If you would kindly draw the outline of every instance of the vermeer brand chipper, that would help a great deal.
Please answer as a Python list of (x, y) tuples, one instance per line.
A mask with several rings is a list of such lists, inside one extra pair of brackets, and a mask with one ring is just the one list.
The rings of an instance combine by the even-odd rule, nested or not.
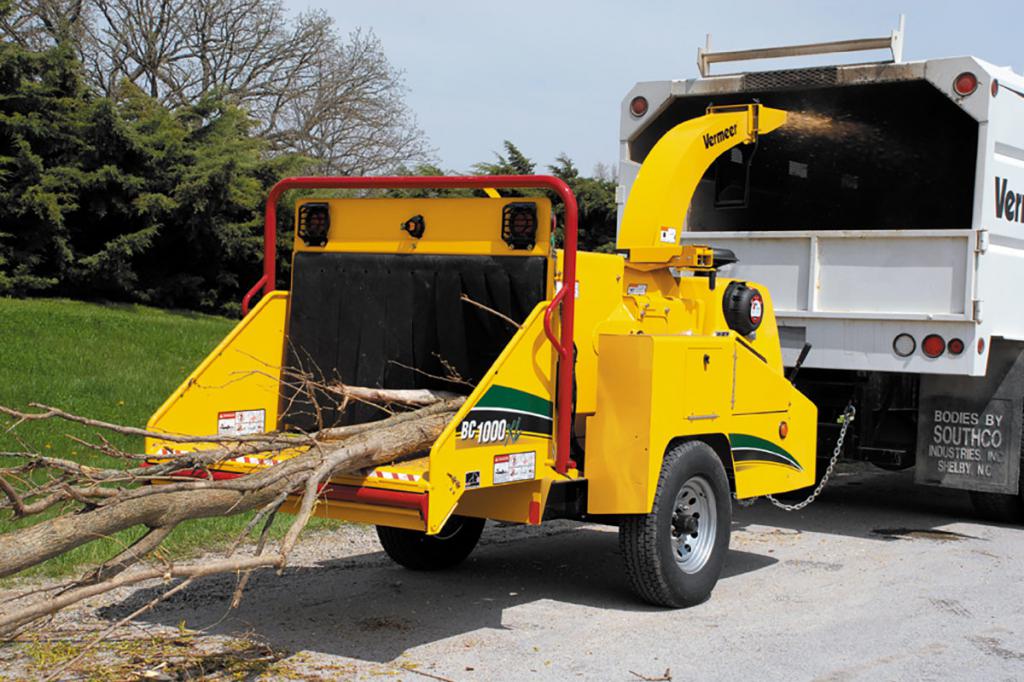
[[(468, 556), (488, 519), (535, 524), (554, 517), (617, 523), (629, 580), (642, 598), (657, 604), (682, 607), (706, 599), (718, 579), (729, 542), (732, 494), (745, 498), (805, 487), (814, 481), (816, 410), (784, 377), (771, 297), (754, 284), (716, 276), (732, 254), (702, 246), (680, 246), (679, 235), (694, 187), (719, 155), (783, 124), (785, 113), (757, 105), (716, 108), (671, 130), (650, 152), (632, 188), (617, 240), (620, 255), (576, 253), (576, 201), (565, 184), (552, 177), (372, 178), (294, 178), (277, 184), (268, 201), (265, 275), (245, 300), (262, 290), (263, 298), (150, 420), (150, 429), (195, 435), (251, 433), (363, 422), (382, 416), (366, 406), (317, 412), (281, 375), (290, 368), (312, 369), (358, 387), (453, 389), (448, 377), (458, 374), (468, 387), (466, 401), (430, 449), (413, 459), (335, 478), (323, 491), (317, 514), (377, 525), (386, 553), (411, 569), (452, 566)], [(303, 199), (297, 205), (291, 289), (274, 291), (275, 201), (284, 190), (299, 188), (456, 188), (486, 189), (489, 198)], [(545, 198), (500, 197), (494, 188), (551, 189), (565, 203), (564, 249), (554, 249), (551, 203)], [(238, 475), (275, 464), (271, 458), (249, 457), (219, 464), (218, 475)], [(170, 443), (151, 440), (147, 451), (156, 456)]]

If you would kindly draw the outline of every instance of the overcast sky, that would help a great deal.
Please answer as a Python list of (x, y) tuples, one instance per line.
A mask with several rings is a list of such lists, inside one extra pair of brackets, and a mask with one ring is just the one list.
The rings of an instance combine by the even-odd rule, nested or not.
[[(819, 2), (787, 0), (686, 2), (601, 0), (486, 2), (482, 0), (372, 0), (350, 1), (284, 0), (296, 12), (311, 7), (325, 7), (344, 31), (357, 27), (373, 28), (391, 62), (404, 71), (411, 105), (445, 169), (466, 171), (473, 162), (491, 159), (505, 138), (513, 141), (542, 168), (564, 151), (587, 173), (598, 162), (617, 162), (618, 106), (636, 81), (696, 77), (696, 50), (710, 31), (716, 51), (886, 35), (896, 27), (900, 11), (906, 14), (905, 60), (970, 54), (1000, 65), (1012, 65), (1018, 73), (1024, 71), (1024, 0), (975, 0), (971, 2), (854, 0)], [(770, 68), (811, 63), (806, 61), (772, 61)], [(724, 64), (715, 66), (723, 73), (744, 68)], [(886, 54), (868, 53), (877, 60)]]

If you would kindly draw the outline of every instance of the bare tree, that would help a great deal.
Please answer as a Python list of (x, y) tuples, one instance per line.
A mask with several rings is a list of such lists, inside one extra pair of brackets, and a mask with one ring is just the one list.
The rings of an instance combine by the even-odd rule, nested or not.
[(370, 173), (380, 168), (396, 168), (401, 165), (424, 160), (425, 156), (421, 135), (410, 112), (402, 104), (404, 89), (395, 86), (401, 82), (401, 76), (385, 57), (380, 42), (372, 33), (357, 30), (351, 33), (346, 41), (336, 41), (317, 55), (310, 66), (308, 87), (300, 88), (281, 104), (277, 119), (281, 125), (271, 136), (283, 147), (293, 149), (319, 161), (321, 172), (349, 175)]
[[(65, 41), (70, 41), (76, 45), (80, 45), (87, 22), (86, 15), (89, 10), (86, 0), (19, 0), (10, 5), (7, 12), (0, 12), (0, 35), (29, 50), (40, 50)], [(0, 1), (0, 9), (3, 9), (4, 2)]]
[(322, 11), (305, 12), (290, 20), (279, 0), (94, 0), (100, 19), (90, 25), (91, 46), (86, 49), (93, 79), (104, 92), (112, 92), (125, 80), (133, 82), (172, 108), (191, 105), (214, 93), (247, 108), (254, 120), (257, 134), (266, 138), (276, 150), (300, 152), (319, 161), (320, 171), (340, 174), (386, 170), (427, 156), (422, 134), (404, 102), (406, 91), (402, 74), (391, 65), (374, 33), (356, 30), (342, 39), (329, 16)]
[(76, 45), (92, 85), (102, 94), (116, 97), (125, 83), (131, 83), (172, 109), (191, 106), (210, 96), (219, 96), (248, 110), (254, 122), (254, 133), (268, 140), (274, 152), (299, 152), (318, 161), (319, 172), (342, 174), (381, 172), (427, 160), (432, 152), (405, 101), (407, 90), (402, 72), (389, 63), (379, 39), (370, 31), (355, 30), (343, 37), (327, 13), (317, 10), (290, 17), (280, 0), (28, 0), (0, 20), (0, 34), (33, 49), (70, 39)]

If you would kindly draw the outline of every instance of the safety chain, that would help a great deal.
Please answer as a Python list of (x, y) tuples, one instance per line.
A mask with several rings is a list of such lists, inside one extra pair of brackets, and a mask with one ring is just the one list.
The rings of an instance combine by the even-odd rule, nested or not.
[[(792, 505), (781, 502), (771, 495), (765, 496), (774, 506), (785, 511), (798, 511), (813, 503), (825, 487), (841, 454), (844, 442), (849, 426), (855, 420), (856, 410), (851, 401), (847, 406), (838, 421), (842, 424), (840, 433), (837, 439), (833, 454), (822, 478), (812, 493), (805, 500)], [(756, 498), (748, 502), (740, 501), (741, 506), (748, 506), (754, 502)]]

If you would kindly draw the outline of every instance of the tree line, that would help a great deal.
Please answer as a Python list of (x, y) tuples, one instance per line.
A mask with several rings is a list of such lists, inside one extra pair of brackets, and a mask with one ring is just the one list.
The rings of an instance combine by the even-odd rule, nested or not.
[[(0, 0), (0, 295), (40, 295), (137, 302), (159, 306), (237, 315), (241, 295), (259, 277), (262, 239), (262, 207), (268, 188), (281, 177), (296, 174), (442, 173), (432, 161), (433, 151), (405, 101), (406, 84), (372, 32), (357, 30), (344, 35), (323, 11), (289, 15), (277, 0)], [(605, 250), (614, 238), (614, 182), (607, 171), (586, 178), (564, 154), (548, 170), (569, 182), (581, 200), (581, 245)], [(535, 164), (508, 141), (494, 161), (474, 165), (474, 173), (535, 173)], [(291, 217), (280, 211), (280, 245), (286, 252), (291, 239)]]

